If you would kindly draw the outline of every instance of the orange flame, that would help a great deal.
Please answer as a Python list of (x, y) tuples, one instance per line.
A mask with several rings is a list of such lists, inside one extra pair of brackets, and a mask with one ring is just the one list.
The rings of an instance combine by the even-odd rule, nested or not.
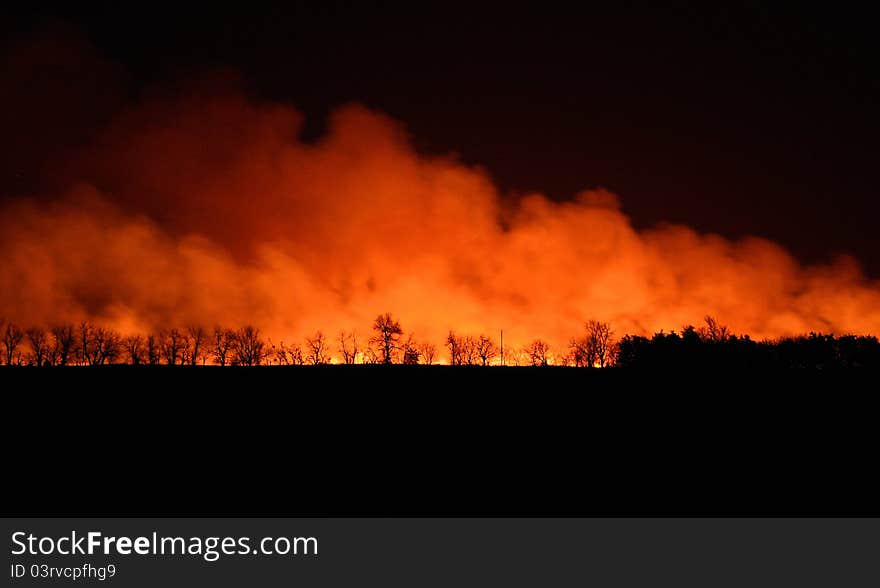
[(414, 152), (400, 123), (353, 104), (332, 113), (327, 134), (315, 144), (298, 141), (303, 117), (291, 107), (249, 101), (235, 91), (153, 98), (115, 118), (93, 145), (58, 167), (58, 174), (70, 179), (61, 193), (16, 199), (0, 208), (0, 315), (27, 325), (89, 318), (128, 332), (191, 324), (256, 324), (275, 340), (298, 341), (319, 328), (328, 334), (355, 328), (365, 335), (377, 313), (391, 311), (408, 331), (440, 345), (448, 331), (495, 335), (502, 329), (511, 348), (540, 336), (562, 350), (588, 319), (607, 320), (618, 334), (675, 329), (713, 314), (737, 332), (763, 338), (817, 331), (880, 334), (880, 285), (865, 278), (851, 258), (829, 265), (803, 267), (779, 245), (758, 237), (732, 241), (676, 225), (636, 231), (612, 194), (601, 190), (584, 191), (568, 203), (555, 203), (536, 193), (507, 204), (484, 170), (464, 165), (452, 157), (426, 157)]

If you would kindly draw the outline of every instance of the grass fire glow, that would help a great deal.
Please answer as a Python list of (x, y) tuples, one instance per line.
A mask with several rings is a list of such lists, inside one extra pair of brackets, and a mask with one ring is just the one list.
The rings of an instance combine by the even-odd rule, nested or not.
[(520, 348), (538, 337), (563, 350), (589, 319), (609, 323), (616, 334), (645, 334), (701, 323), (707, 314), (716, 317), (734, 331), (765, 339), (814, 331), (861, 334), (880, 334), (880, 285), (865, 278), (854, 261), (844, 258), (830, 265), (802, 266), (779, 245), (757, 237), (733, 241), (678, 225), (636, 231), (614, 195), (602, 190), (586, 190), (565, 203), (554, 203), (539, 193), (504, 199), (484, 169), (464, 165), (453, 157), (427, 157), (416, 153), (400, 123), (355, 104), (334, 111), (325, 135), (315, 143), (298, 140), (304, 119), (293, 107), (251, 101), (235, 90), (215, 90), (153, 96), (114, 118), (89, 145), (56, 164), (65, 186), (52, 194), (21, 194), (0, 209), (0, 316), (23, 325), (51, 325), (89, 320), (127, 334), (196, 325), (257, 326), (274, 341), (300, 341), (319, 330), (330, 335), (355, 330), (369, 337), (376, 315), (390, 311), (417, 339), (443, 344), (450, 330), (471, 335), (504, 333), (505, 345)]

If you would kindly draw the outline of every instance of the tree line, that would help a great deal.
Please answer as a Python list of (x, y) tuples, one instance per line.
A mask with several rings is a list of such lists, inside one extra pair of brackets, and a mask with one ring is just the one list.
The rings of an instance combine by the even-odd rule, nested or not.
[(113, 364), (146, 365), (208, 365), (229, 366), (355, 364), (386, 364), (431, 365), (442, 361), (455, 366), (540, 366), (664, 368), (681, 366), (796, 367), (810, 368), (880, 366), (880, 345), (876, 337), (811, 333), (800, 337), (755, 341), (747, 335), (736, 336), (712, 317), (706, 317), (703, 327), (685, 326), (680, 331), (660, 332), (650, 337), (627, 335), (617, 340), (608, 322), (588, 321), (578, 336), (571, 338), (566, 349), (555, 349), (539, 338), (522, 347), (508, 348), (487, 334), (472, 335), (449, 332), (441, 349), (404, 331), (399, 321), (387, 312), (374, 319), (369, 336), (361, 338), (353, 331), (341, 331), (331, 340), (320, 330), (300, 343), (272, 342), (251, 324), (237, 329), (219, 326), (209, 329), (196, 325), (161, 330), (154, 333), (126, 335), (88, 321), (44, 327), (21, 328), (13, 322), (0, 320), (3, 364), (13, 366), (91, 366)]
[(650, 337), (627, 335), (617, 342), (616, 365), (623, 367), (651, 369), (696, 367), (703, 368), (748, 369), (802, 368), (811, 369), (829, 369), (863, 367), (880, 368), (880, 343), (875, 336), (835, 335), (812, 332), (802, 336), (756, 341), (745, 335), (735, 336), (708, 316), (706, 328), (687, 326), (676, 332), (659, 332)]

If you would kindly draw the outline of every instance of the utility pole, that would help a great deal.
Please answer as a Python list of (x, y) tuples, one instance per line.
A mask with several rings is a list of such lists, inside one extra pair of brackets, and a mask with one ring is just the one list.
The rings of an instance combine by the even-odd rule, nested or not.
[(501, 366), (504, 366), (504, 356), (503, 335), (503, 328), (500, 332), (500, 346), (501, 362)]

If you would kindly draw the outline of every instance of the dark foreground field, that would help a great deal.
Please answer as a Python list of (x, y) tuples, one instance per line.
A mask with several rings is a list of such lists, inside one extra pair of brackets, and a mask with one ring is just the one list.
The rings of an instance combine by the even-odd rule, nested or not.
[(212, 368), (106, 366), (99, 368), (0, 368), (5, 423), (7, 509), (14, 512), (100, 514), (397, 515), (617, 515), (880, 514), (880, 485), (875, 479), (878, 442), (877, 373), (857, 370), (752, 372), (591, 370), (567, 368), (485, 368), (400, 366)]

